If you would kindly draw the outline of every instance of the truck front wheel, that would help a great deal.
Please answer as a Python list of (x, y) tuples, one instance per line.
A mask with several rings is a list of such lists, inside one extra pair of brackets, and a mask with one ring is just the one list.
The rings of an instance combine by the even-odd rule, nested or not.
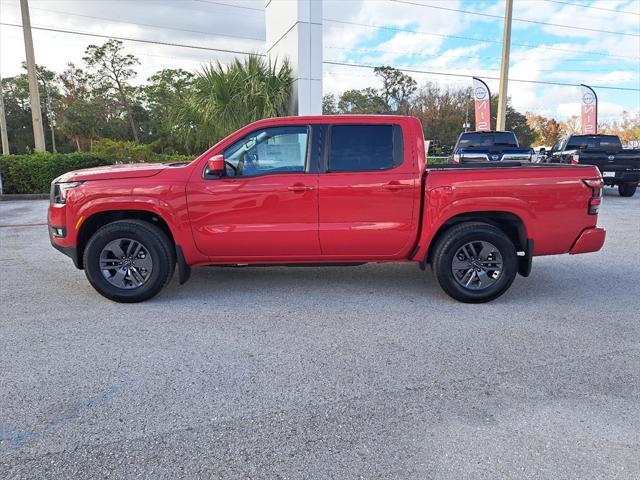
[(175, 266), (175, 254), (174, 247), (162, 230), (147, 222), (136, 220), (123, 220), (107, 224), (99, 229), (89, 240), (84, 252), (85, 273), (90, 283), (101, 295), (114, 301), (128, 303), (144, 301), (156, 295), (171, 279)]
[(432, 258), (432, 269), (442, 289), (454, 299), (467, 303), (481, 303), (490, 301), (502, 295), (512, 284), (518, 269), (516, 249), (513, 243), (502, 230), (490, 224), (478, 222), (470, 222), (457, 225), (447, 230), (437, 243)]
[(625, 197), (631, 197), (635, 194), (638, 184), (637, 182), (625, 182), (619, 184), (618, 187), (619, 192), (620, 196)]

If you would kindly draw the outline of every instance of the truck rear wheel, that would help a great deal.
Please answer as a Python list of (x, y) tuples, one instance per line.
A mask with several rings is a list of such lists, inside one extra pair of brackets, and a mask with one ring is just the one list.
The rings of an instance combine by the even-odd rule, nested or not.
[(638, 184), (639, 183), (633, 182), (626, 182), (618, 184), (618, 188), (620, 196), (625, 197), (631, 197), (635, 194)]
[(436, 245), (432, 258), (432, 269), (442, 289), (454, 299), (467, 303), (481, 303), (490, 301), (500, 296), (510, 287), (518, 270), (516, 250), (513, 243), (502, 230), (490, 224), (478, 222), (470, 222), (457, 225), (445, 232)]
[(144, 301), (156, 295), (171, 279), (175, 266), (175, 254), (174, 247), (162, 230), (147, 222), (136, 220), (123, 220), (108, 224), (99, 229), (90, 239), (84, 251), (84, 259), (85, 273), (92, 286), (103, 296), (118, 302), (131, 303)]

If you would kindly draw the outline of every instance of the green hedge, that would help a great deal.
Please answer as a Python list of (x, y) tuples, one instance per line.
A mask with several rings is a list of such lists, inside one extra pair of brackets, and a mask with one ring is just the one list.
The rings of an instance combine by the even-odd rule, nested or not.
[[(3, 193), (10, 194), (48, 193), (51, 181), (58, 176), (73, 170), (122, 163), (130, 163), (130, 158), (122, 159), (106, 153), (90, 153), (79, 152), (66, 154), (52, 153), (46, 153), (0, 156), (0, 172), (3, 184)], [(144, 160), (154, 162), (190, 161), (195, 157), (177, 155), (152, 154)]]
[[(12, 194), (49, 193), (51, 181), (58, 176), (73, 170), (119, 163), (123, 163), (123, 157), (118, 155), (113, 151), (95, 153), (87, 153), (81, 152), (65, 154), (44, 153), (19, 155), (0, 156), (0, 172), (3, 184), (3, 193)], [(145, 152), (144, 158), (137, 158), (142, 161), (155, 162), (190, 161), (195, 157), (179, 155), (158, 154)], [(447, 160), (431, 158), (427, 159), (430, 164), (447, 163)], [(124, 163), (132, 162), (131, 157), (125, 157)]]
[(441, 164), (445, 164), (450, 163), (449, 157), (445, 158), (440, 158), (428, 157), (427, 159), (427, 163), (428, 165)]

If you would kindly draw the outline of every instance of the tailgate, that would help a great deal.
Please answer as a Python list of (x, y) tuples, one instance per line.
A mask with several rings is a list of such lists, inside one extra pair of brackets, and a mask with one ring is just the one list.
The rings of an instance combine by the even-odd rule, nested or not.
[(627, 152), (625, 151), (606, 153), (608, 152), (586, 152), (584, 151), (579, 153), (579, 163), (597, 166), (602, 171), (623, 171), (636, 170), (640, 171), (640, 152), (634, 151)]

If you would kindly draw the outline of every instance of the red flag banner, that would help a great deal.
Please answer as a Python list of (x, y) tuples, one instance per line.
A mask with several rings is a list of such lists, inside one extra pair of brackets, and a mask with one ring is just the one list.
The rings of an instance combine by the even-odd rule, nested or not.
[(478, 78), (473, 77), (473, 93), (475, 108), (475, 127), (476, 131), (491, 131), (490, 122), (490, 104), (491, 98), (490, 91), (486, 83)]
[(597, 96), (594, 90), (587, 85), (581, 84), (582, 90), (582, 103), (581, 112), (582, 134), (597, 134)]

